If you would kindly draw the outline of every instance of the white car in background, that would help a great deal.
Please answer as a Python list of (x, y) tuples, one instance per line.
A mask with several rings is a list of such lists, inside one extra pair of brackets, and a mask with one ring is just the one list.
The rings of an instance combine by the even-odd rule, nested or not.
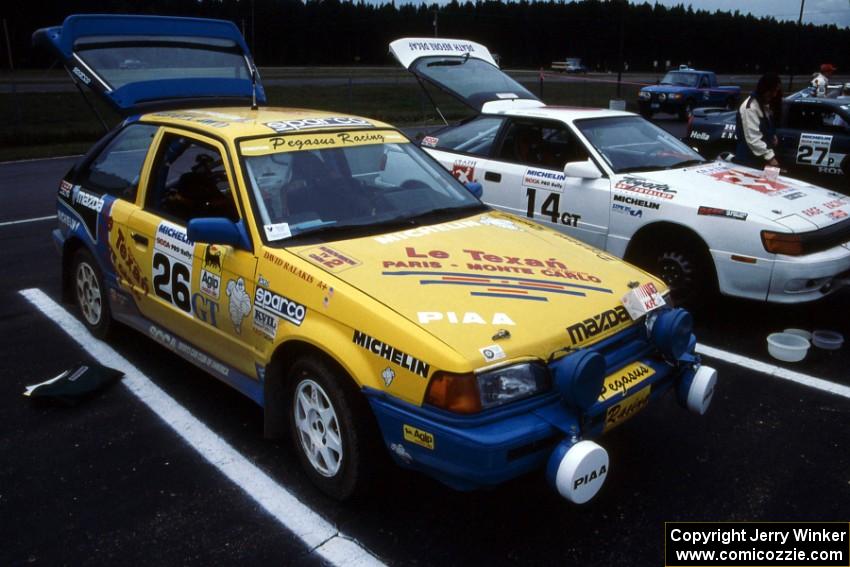
[(490, 205), (554, 227), (571, 236), (633, 262), (662, 277), (673, 289), (674, 299), (687, 302), (715, 289), (726, 295), (784, 303), (814, 301), (850, 283), (850, 198), (785, 176), (770, 178), (765, 172), (720, 161), (709, 162), (667, 132), (633, 113), (600, 109), (548, 106), (500, 70), (484, 45), (457, 39), (405, 38), (390, 43), (390, 53), (422, 82), (430, 83), (456, 97), (479, 113), (471, 119), (441, 129), (421, 139), (422, 146), (462, 181), (477, 181), (483, 185), (483, 199)]

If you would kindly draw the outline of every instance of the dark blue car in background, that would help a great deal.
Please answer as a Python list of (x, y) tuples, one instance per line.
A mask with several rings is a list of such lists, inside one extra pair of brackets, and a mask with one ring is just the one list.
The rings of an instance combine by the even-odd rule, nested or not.
[(740, 86), (718, 86), (715, 72), (695, 70), (682, 65), (679, 70), (669, 71), (657, 85), (644, 87), (639, 91), (638, 102), (641, 115), (647, 118), (658, 112), (677, 114), (684, 121), (690, 116), (695, 108), (709, 106), (733, 109), (740, 97)]

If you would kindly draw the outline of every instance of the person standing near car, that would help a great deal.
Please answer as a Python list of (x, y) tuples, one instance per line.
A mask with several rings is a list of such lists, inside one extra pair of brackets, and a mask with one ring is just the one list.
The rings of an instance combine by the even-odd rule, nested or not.
[(838, 69), (830, 63), (825, 63), (820, 66), (820, 72), (815, 73), (811, 82), (811, 86), (814, 96), (825, 96), (829, 84), (829, 80), (833, 74)]
[(774, 119), (774, 109), (781, 104), (781, 82), (779, 76), (773, 73), (769, 73), (760, 77), (754, 92), (739, 106), (736, 117), (736, 123), (738, 135), (738, 141), (733, 161), (738, 164), (761, 169), (767, 166), (779, 167), (774, 150), (778, 142)]

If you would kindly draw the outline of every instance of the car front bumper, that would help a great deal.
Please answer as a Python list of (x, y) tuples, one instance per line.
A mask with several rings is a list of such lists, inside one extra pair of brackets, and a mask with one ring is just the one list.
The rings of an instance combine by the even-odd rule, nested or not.
[(557, 391), (470, 416), (460, 416), (435, 408), (406, 403), (377, 390), (364, 390), (378, 422), (386, 445), (395, 461), (401, 466), (421, 471), (458, 490), (468, 490), (494, 486), (526, 473), (544, 468), (558, 443), (597, 438), (620, 421), (609, 424), (610, 416), (629, 407), (634, 400), (642, 398), (641, 408), (654, 402), (672, 388), (676, 388), (680, 403), (684, 405), (691, 379), (699, 366), (699, 359), (692, 354), (695, 341), (692, 336), (690, 352), (674, 365), (656, 356), (640, 356), (627, 359), (606, 368), (619, 370), (638, 360), (654, 370), (653, 374), (626, 391), (604, 401), (598, 401), (583, 413), (562, 402)]

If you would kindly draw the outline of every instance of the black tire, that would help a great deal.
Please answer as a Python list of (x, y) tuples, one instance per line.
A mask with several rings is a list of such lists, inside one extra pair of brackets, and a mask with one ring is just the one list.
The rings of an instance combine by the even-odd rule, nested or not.
[(97, 262), (89, 251), (84, 248), (79, 248), (74, 254), (69, 277), (69, 284), (71, 288), (71, 294), (80, 313), (83, 323), (93, 335), (101, 339), (109, 338), (114, 329), (114, 324), (111, 313), (102, 274)]
[[(294, 449), (303, 468), (310, 479), (321, 491), (338, 500), (347, 500), (366, 494), (376, 477), (377, 467), (380, 460), (380, 439), (374, 419), (365, 397), (358, 391), (351, 379), (340, 370), (318, 355), (306, 355), (293, 363), (286, 377), (287, 389), (288, 424)], [(333, 419), (327, 419), (326, 407), (332, 411)], [(306, 402), (299, 397), (303, 394), (307, 398)], [(334, 449), (337, 439), (339, 450)]]
[(679, 110), (678, 115), (679, 119), (685, 121), (693, 114), (694, 104), (693, 100), (688, 99), (683, 107)]
[(630, 260), (647, 271), (663, 280), (669, 287), (673, 303), (678, 306), (686, 306), (692, 309), (702, 305), (711, 304), (717, 295), (717, 282), (712, 260), (704, 244), (695, 237), (688, 237), (678, 234), (668, 234), (660, 237), (653, 237), (651, 243), (631, 254)]

